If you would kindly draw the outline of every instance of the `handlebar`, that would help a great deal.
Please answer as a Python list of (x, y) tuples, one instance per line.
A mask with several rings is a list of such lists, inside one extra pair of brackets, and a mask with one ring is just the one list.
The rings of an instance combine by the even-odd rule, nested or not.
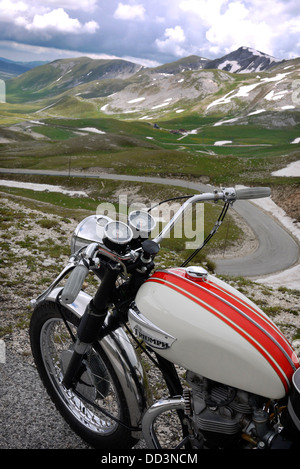
[(233, 202), (239, 199), (250, 199), (267, 197), (271, 194), (270, 188), (266, 187), (257, 187), (253, 188), (242, 188), (238, 189), (232, 188), (225, 188), (219, 191), (216, 190), (213, 192), (204, 193), (195, 195), (188, 199), (175, 214), (173, 218), (169, 222), (163, 229), (159, 235), (153, 240), (158, 243), (159, 243), (173, 227), (176, 221), (177, 221), (188, 205), (198, 202), (213, 201), (223, 200), (225, 202)]
[(85, 279), (89, 272), (89, 267), (83, 264), (79, 264), (74, 268), (66, 282), (61, 297), (62, 302), (65, 304), (72, 304), (75, 300), (79, 293), (81, 289)]
[[(227, 203), (239, 200), (262, 198), (270, 196), (271, 192), (270, 188), (266, 187), (256, 187), (252, 188), (226, 188), (219, 191), (209, 192), (195, 195), (190, 197), (180, 208), (166, 225), (158, 236), (152, 240), (152, 243), (159, 243), (173, 227), (175, 223), (184, 211), (188, 205), (198, 202), (215, 201), (222, 200)], [(134, 259), (133, 252), (122, 256), (112, 252), (107, 248), (103, 249), (104, 247), (97, 243), (92, 243), (86, 248), (86, 252), (84, 257), (71, 273), (64, 287), (61, 297), (62, 302), (66, 304), (72, 304), (78, 295), (82, 287), (84, 281), (88, 274), (92, 259), (96, 251), (113, 260), (120, 263), (125, 267), (123, 262)]]
[(252, 199), (269, 197), (271, 194), (271, 189), (268, 187), (254, 187), (252, 188), (244, 188), (236, 189), (236, 198), (237, 200), (242, 199)]
[(75, 266), (66, 282), (61, 295), (61, 301), (65, 304), (72, 304), (75, 300), (78, 295), (87, 276), (89, 272), (91, 261), (94, 255), (98, 248), (98, 243), (92, 243), (86, 248), (85, 257), (79, 264)]

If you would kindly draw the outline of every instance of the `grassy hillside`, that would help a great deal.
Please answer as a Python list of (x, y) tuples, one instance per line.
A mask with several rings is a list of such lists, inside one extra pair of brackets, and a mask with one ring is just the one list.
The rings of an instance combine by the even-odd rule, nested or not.
[(93, 61), (87, 58), (60, 60), (34, 69), (8, 82), (7, 87), (7, 102), (0, 104), (0, 167), (12, 168), (52, 169), (120, 173), (126, 174), (182, 177), (218, 185), (291, 185), (299, 183), (298, 178), (275, 178), (270, 173), (300, 158), (299, 145), (291, 143), (300, 137), (299, 105), (295, 99), (295, 81), (299, 73), (299, 60), (286, 62), (265, 73), (232, 74), (221, 70), (192, 70), (196, 59), (191, 57), (175, 63), (153, 69), (146, 69), (124, 61)]
[[(2, 197), (8, 197), (12, 200), (20, 200), (29, 207), (39, 208), (44, 214), (46, 227), (47, 223), (47, 213), (56, 214), (66, 220), (70, 217), (81, 221), (84, 217), (95, 213), (99, 204), (103, 202), (109, 202), (114, 204), (118, 213), (119, 194), (127, 194), (129, 208), (132, 204), (142, 202), (148, 207), (153, 206), (155, 202), (161, 201), (171, 197), (179, 197), (192, 194), (191, 190), (146, 183), (134, 183), (88, 178), (81, 178), (45, 176), (22, 176), (14, 175), (13, 179), (17, 181), (57, 185), (72, 190), (77, 189), (86, 193), (88, 197), (79, 197), (62, 194), (59, 190), (55, 192), (39, 192), (31, 189), (0, 186)], [(228, 249), (235, 245), (240, 245), (244, 240), (244, 233), (237, 225), (230, 211), (225, 222), (220, 228), (208, 247), (195, 258), (195, 262), (207, 263), (208, 268), (213, 269), (214, 265), (209, 259), (209, 254)], [(191, 238), (178, 237), (178, 230), (177, 235), (163, 240), (159, 256), (160, 262), (166, 265), (174, 265), (174, 262), (180, 263), (191, 254), (191, 250), (185, 248), (185, 241), (191, 241)], [(208, 203), (204, 207), (204, 235), (208, 236), (223, 206)], [(3, 207), (3, 222), (7, 211)], [(4, 175), (3, 179), (11, 179), (10, 175)], [(193, 218), (194, 227), (199, 226)], [(69, 250), (69, 239), (65, 248)], [(182, 203), (182, 199), (174, 203)], [(49, 230), (53, 225), (49, 224)], [(160, 229), (164, 226), (160, 223)], [(182, 231), (184, 236), (184, 228)]]
[(93, 60), (87, 57), (81, 57), (79, 58), (58, 60), (42, 66), (37, 67), (23, 74), (7, 83), (7, 93), (8, 101), (21, 103), (50, 97), (59, 95), (83, 83), (86, 84), (103, 78), (112, 79), (117, 75), (125, 78), (135, 73), (141, 67), (133, 63), (121, 60)]
[[(283, 183), (283, 180), (271, 176), (271, 172), (299, 158), (298, 146), (290, 143), (300, 135), (299, 126), (272, 129), (264, 128), (255, 124), (247, 125), (213, 126), (214, 118), (194, 115), (174, 120), (157, 122), (158, 129), (152, 124), (143, 122), (125, 121), (109, 118), (46, 119), (42, 121), (27, 121), (9, 128), (2, 128), (1, 135), (5, 139), (5, 143), (0, 143), (0, 167), (13, 168), (90, 170), (94, 168), (104, 171), (127, 174), (184, 177), (197, 180), (201, 179), (214, 184), (248, 184)], [(221, 146), (215, 144), (221, 141), (232, 141)], [(286, 183), (291, 183), (291, 177)]]

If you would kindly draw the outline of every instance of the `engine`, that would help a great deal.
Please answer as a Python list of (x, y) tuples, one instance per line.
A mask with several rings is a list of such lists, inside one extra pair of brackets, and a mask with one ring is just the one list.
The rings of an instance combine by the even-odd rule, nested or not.
[(188, 371), (186, 379), (190, 388), (185, 394), (185, 412), (193, 422), (194, 432), (196, 436), (193, 442), (194, 447), (200, 448), (217, 449), (234, 447), (263, 449), (285, 445), (276, 425), (271, 425), (269, 414), (264, 408), (265, 403), (263, 398), (213, 381)]

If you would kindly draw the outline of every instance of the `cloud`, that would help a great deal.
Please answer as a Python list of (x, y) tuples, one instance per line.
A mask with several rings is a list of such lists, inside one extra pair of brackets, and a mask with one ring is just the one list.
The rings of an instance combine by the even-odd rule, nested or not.
[(206, 33), (206, 37), (209, 43), (215, 46), (218, 46), (221, 51), (224, 47), (228, 52), (231, 50), (237, 48), (241, 45), (250, 46), (268, 53), (273, 53), (272, 42), (271, 44), (272, 32), (271, 27), (264, 21), (252, 19), (250, 12), (241, 2), (236, 1), (229, 3), (225, 12), (216, 17)]
[[(96, 0), (82, 0), (79, 2), (74, 2), (74, 0), (43, 0), (43, 5), (47, 5), (51, 8), (60, 7), (66, 10), (77, 10), (91, 12), (95, 10), (97, 6), (98, 1)], [(42, 3), (37, 1), (36, 1), (36, 3)]]
[(164, 34), (165, 39), (161, 40), (157, 38), (155, 42), (159, 51), (168, 53), (172, 53), (177, 56), (184, 56), (186, 52), (180, 45), (184, 43), (186, 38), (183, 30), (181, 26), (178, 25), (173, 28), (166, 28)]
[(142, 4), (136, 5), (131, 5), (127, 4), (119, 3), (117, 8), (114, 14), (114, 18), (122, 20), (144, 20), (145, 16), (145, 9)]
[[(299, 32), (300, 16), (296, 8), (296, 2), (292, 0), (264, 0), (264, 3), (259, 0), (179, 0), (179, 7), (190, 25), (195, 25), (195, 16), (198, 20), (199, 28), (205, 35), (205, 43), (198, 46), (208, 51), (217, 54), (229, 52), (242, 45), (249, 46), (271, 55), (281, 55), (280, 44), (286, 43), (285, 47), (295, 49), (296, 40), (290, 36)], [(188, 29), (194, 34), (194, 26)], [(193, 44), (197, 44), (194, 36), (193, 38)]]
[[(57, 0), (48, 0), (41, 5), (33, 3), (27, 5), (25, 2), (21, 1), (14, 2), (10, 0), (0, 0), (0, 6), (1, 16), (0, 21), (6, 23), (10, 23), (24, 28), (28, 31), (39, 31), (52, 30), (52, 31), (75, 34), (80, 33), (94, 33), (100, 27), (96, 21), (92, 20), (82, 24), (77, 18), (73, 18), (61, 7), (51, 10), (49, 9), (48, 4), (52, 5), (58, 3), (62, 3)], [(86, 0), (82, 2), (85, 7), (89, 5), (92, 6), (95, 4), (95, 0), (92, 1)], [(64, 0), (62, 4), (71, 4), (70, 0)]]
[(179, 7), (182, 11), (186, 13), (190, 13), (196, 16), (202, 20), (206, 25), (211, 25), (214, 21), (214, 19), (220, 15), (221, 9), (226, 0), (213, 0), (215, 1), (207, 0), (184, 0), (179, 3)]
[[(144, 62), (166, 63), (191, 54), (212, 58), (220, 57), (241, 46), (251, 47), (279, 58), (291, 58), (300, 55), (299, 25), (300, 19), (299, 0), (220, 0), (153, 0), (149, 3), (144, 0), (82, 0), (78, 2), (71, 0), (0, 0), (0, 41), (46, 47), (54, 51), (70, 51), (70, 56), (77, 52), (85, 55), (102, 54), (113, 57), (132, 57)], [(10, 58), (6, 45), (2, 50)], [(16, 59), (16, 50), (12, 48), (12, 54)], [(22, 60), (21, 47), (18, 60)]]
[(9, 0), (1, 0), (0, 2), (1, 20), (3, 22), (14, 22), (20, 18), (27, 14), (27, 12), (29, 9), (28, 5), (22, 1), (14, 2), (13, 2)]
[[(46, 31), (50, 30), (58, 32), (69, 33), (76, 33), (84, 31), (87, 32), (89, 28), (85, 28), (85, 25), (82, 26), (78, 19), (70, 18), (68, 14), (61, 8), (58, 8), (42, 15), (36, 14), (33, 18), (31, 22), (26, 25), (26, 29), (30, 31)], [(94, 30), (95, 33), (95, 27)]]

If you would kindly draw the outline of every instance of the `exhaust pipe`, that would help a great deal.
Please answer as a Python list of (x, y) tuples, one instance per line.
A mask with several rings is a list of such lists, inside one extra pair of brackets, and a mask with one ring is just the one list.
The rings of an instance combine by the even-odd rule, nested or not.
[(145, 413), (142, 420), (142, 430), (145, 441), (148, 448), (155, 449), (162, 449), (156, 435), (154, 428), (154, 424), (156, 419), (161, 413), (172, 410), (185, 410), (185, 401), (183, 397), (179, 397), (177, 398), (171, 398), (163, 400), (158, 401), (151, 406)]

